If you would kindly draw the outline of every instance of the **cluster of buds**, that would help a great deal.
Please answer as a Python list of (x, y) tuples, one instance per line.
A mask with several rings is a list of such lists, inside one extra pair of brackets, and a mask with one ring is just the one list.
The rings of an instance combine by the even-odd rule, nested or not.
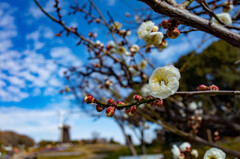
[(191, 134), (196, 135), (198, 133), (198, 129), (199, 129), (202, 123), (202, 117), (198, 115), (192, 115), (190, 118), (190, 120), (188, 120), (188, 124), (191, 130), (190, 131)]
[(203, 84), (199, 85), (197, 89), (199, 90), (197, 91), (205, 91), (209, 90), (214, 91), (219, 91), (219, 87), (213, 84), (214, 85), (207, 86)]
[[(116, 107), (119, 110), (121, 110), (125, 107), (123, 106), (125, 103), (121, 101), (117, 101), (115, 104), (115, 101), (112, 99), (108, 99), (106, 104), (99, 104), (95, 98), (91, 95), (88, 95), (84, 97), (84, 101), (89, 104), (92, 103), (97, 103), (96, 108), (96, 109), (98, 112), (102, 112), (103, 111), (105, 107), (107, 107), (106, 112), (107, 117), (112, 117), (115, 113)], [(126, 108), (125, 111), (126, 115), (131, 116), (132, 116), (136, 115), (137, 111), (137, 105), (134, 105), (129, 108)], [(143, 100), (142, 96), (138, 95), (135, 95), (134, 98), (134, 100), (138, 102), (142, 100)]]
[(123, 37), (128, 36), (132, 35), (131, 34), (131, 33), (130, 29), (124, 30), (126, 29), (121, 29), (123, 30), (117, 30), (116, 33)]
[(199, 155), (197, 150), (191, 148), (191, 144), (187, 142), (182, 143), (179, 147), (177, 145), (173, 145), (171, 151), (173, 155), (173, 158), (182, 159), (184, 159), (188, 157), (189, 155), (189, 158), (198, 158)]
[(59, 6), (59, 1), (57, 0), (55, 0), (55, 3), (53, 7), (56, 8), (57, 15), (60, 21), (61, 21), (62, 15), (60, 13), (61, 8)]
[(90, 31), (88, 34), (89, 37), (95, 39), (96, 39), (97, 35), (97, 33), (94, 33)]
[(169, 38), (172, 39), (176, 39), (180, 34), (180, 30), (176, 27), (180, 24), (178, 22), (174, 20), (169, 19), (167, 20), (162, 21), (161, 26), (165, 29), (167, 29), (167, 33), (166, 33)]

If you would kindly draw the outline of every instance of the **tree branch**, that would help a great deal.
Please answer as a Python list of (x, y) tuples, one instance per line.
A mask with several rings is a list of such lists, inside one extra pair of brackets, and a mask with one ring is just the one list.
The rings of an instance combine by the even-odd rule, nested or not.
[(154, 11), (158, 13), (163, 14), (171, 18), (180, 22), (185, 25), (193, 27), (205, 32), (213, 35), (226, 41), (232, 45), (236, 47), (240, 47), (240, 35), (236, 33), (235, 33), (228, 29), (220, 25), (200, 17), (186, 10), (178, 8), (168, 4), (167, 3), (163, 1), (153, 0), (138, 0), (145, 3), (151, 7)]

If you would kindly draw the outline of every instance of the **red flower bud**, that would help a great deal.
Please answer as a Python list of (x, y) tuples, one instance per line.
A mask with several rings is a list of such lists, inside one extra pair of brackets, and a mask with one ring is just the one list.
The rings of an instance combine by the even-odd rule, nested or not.
[(105, 107), (102, 105), (98, 105), (100, 104), (96, 105), (96, 110), (99, 112), (103, 111)]
[(135, 101), (140, 101), (144, 98), (143, 97), (139, 95), (135, 95), (134, 98)]
[(88, 95), (84, 97), (84, 101), (89, 104), (90, 103), (94, 103), (95, 101), (95, 97), (94, 99), (92, 95)]
[(200, 85), (199, 85), (197, 89), (199, 90), (197, 91), (205, 91), (209, 89), (209, 87), (203, 84), (202, 84)]
[(121, 101), (119, 101), (116, 103), (118, 111), (119, 110), (121, 110), (125, 107), (118, 107), (118, 105), (124, 105), (125, 103)]
[(162, 107), (163, 105), (163, 100), (161, 99), (156, 99), (155, 101), (154, 99), (153, 105), (157, 107)]
[(132, 106), (128, 109), (128, 115), (130, 116), (134, 116), (136, 114), (137, 110), (137, 109), (136, 105)]
[(171, 39), (176, 39), (180, 34), (180, 30), (176, 27), (172, 28), (171, 28), (167, 30), (167, 36)]
[(96, 23), (100, 23), (102, 21), (98, 18), (97, 18), (93, 21)]
[(55, 36), (57, 37), (61, 37), (63, 35), (60, 33), (56, 33)]
[(210, 87), (209, 85), (209, 90), (219, 91), (219, 87), (215, 85), (211, 85)]
[(115, 105), (115, 103), (113, 99), (108, 99), (107, 103), (110, 105)]
[(161, 26), (165, 29), (168, 29), (171, 25), (171, 24), (170, 20), (164, 20), (161, 22)]
[(115, 106), (110, 106), (106, 109), (106, 113), (107, 117), (112, 117), (115, 113)]

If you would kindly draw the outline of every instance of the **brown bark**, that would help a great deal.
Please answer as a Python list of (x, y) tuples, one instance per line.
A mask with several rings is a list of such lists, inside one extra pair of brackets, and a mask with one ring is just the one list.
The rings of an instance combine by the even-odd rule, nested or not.
[(240, 47), (240, 35), (231, 31), (223, 26), (219, 25), (208, 20), (200, 17), (184, 9), (181, 9), (175, 6), (169, 4), (164, 1), (152, 0), (138, 0), (145, 3), (152, 8), (155, 12), (166, 15), (167, 16), (180, 22), (185, 25), (193, 27), (210, 34), (222, 39), (226, 41), (232, 45), (236, 47)]

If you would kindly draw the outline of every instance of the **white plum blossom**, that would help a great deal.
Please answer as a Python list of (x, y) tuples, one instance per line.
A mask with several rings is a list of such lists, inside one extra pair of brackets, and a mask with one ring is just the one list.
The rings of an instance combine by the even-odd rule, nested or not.
[(194, 149), (191, 151), (191, 155), (196, 158), (199, 156), (198, 151), (195, 149)]
[(156, 69), (155, 69), (151, 76), (149, 80), (149, 86), (150, 94), (154, 97), (164, 99), (175, 93), (178, 90), (179, 86), (180, 73), (178, 69), (172, 65), (168, 65), (170, 66), (160, 67)]
[(152, 27), (153, 29), (154, 23), (151, 21), (145, 21), (147, 22), (143, 22), (140, 26), (137, 32), (138, 33), (138, 37), (141, 39), (146, 39), (151, 32), (152, 32)]
[(203, 159), (225, 159), (226, 157), (225, 151), (224, 153), (222, 150), (221, 150), (217, 148), (210, 148), (205, 154)]
[(127, 56), (131, 56), (132, 54), (128, 51), (126, 51), (125, 54)]
[(119, 30), (122, 26), (122, 24), (116, 21), (116, 23), (115, 21), (112, 25), (113, 28)]
[(181, 153), (179, 149), (176, 145), (173, 145), (171, 151), (173, 155), (173, 159), (179, 159), (180, 155), (181, 155)]
[[(224, 13), (226, 12), (217, 14), (216, 15), (223, 23), (228, 25), (232, 25), (232, 21), (231, 17), (229, 13)], [(218, 24), (219, 24), (217, 20), (213, 17), (212, 20), (214, 22)]]
[(115, 47), (116, 46), (115, 42), (111, 40), (111, 42), (110, 40), (107, 44), (107, 46), (111, 47)]
[(140, 63), (138, 65), (138, 69), (141, 70), (145, 69), (147, 66), (147, 61), (145, 60), (144, 60), (140, 61)]
[(139, 46), (136, 44), (135, 44), (130, 47), (130, 51), (134, 53), (137, 52), (139, 52)]
[(196, 102), (191, 102), (188, 107), (190, 107), (188, 108), (192, 111), (196, 110), (198, 106)]
[(182, 152), (190, 152), (191, 150), (191, 144), (187, 142), (183, 142), (185, 143), (182, 143), (179, 147)]
[(102, 42), (101, 44), (101, 41), (97, 40), (95, 44), (96, 46), (100, 46), (103, 47), (104, 46)]
[(149, 85), (148, 84), (144, 84), (141, 89), (140, 91), (143, 96), (145, 97), (149, 95), (150, 95), (149, 90)]
[(141, 21), (141, 19), (139, 15), (135, 15), (134, 18), (134, 20), (136, 23), (140, 23)]
[(124, 46), (120, 46), (120, 45), (116, 47), (116, 51), (117, 53), (123, 55), (121, 54), (125, 54), (126, 50)]
[(133, 76), (137, 76), (141, 73), (135, 69), (135, 68), (131, 66), (130, 65), (129, 70)]
[(110, 48), (109, 52), (112, 53), (116, 52), (116, 45), (114, 41), (110, 41), (106, 44), (108, 45), (106, 46)]
[(162, 41), (164, 36), (163, 35), (161, 32), (151, 32), (148, 36), (145, 41), (147, 45), (149, 45), (154, 44), (152, 45), (156, 46), (160, 45)]
[(131, 30), (127, 30), (126, 32), (126, 36), (130, 36), (131, 34)]

